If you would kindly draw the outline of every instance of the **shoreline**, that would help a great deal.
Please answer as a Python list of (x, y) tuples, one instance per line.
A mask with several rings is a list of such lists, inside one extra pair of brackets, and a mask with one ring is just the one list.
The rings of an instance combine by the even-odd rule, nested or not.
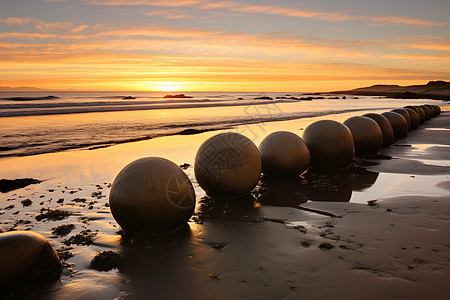
[[(274, 115), (262, 116), (245, 115), (237, 120), (229, 119), (219, 120), (217, 123), (210, 120), (200, 120), (196, 123), (192, 124), (181, 124), (176, 126), (170, 125), (164, 125), (159, 128), (150, 128), (149, 131), (158, 131), (154, 133), (147, 132), (144, 136), (130, 137), (122, 140), (114, 139), (99, 141), (85, 142), (73, 145), (62, 145), (58, 148), (54, 149), (43, 149), (39, 150), (29, 149), (28, 152), (12, 153), (8, 154), (0, 153), (0, 164), (2, 159), (7, 158), (22, 157), (76, 150), (93, 150), (101, 148), (105, 148), (117, 145), (124, 144), (177, 135), (192, 135), (209, 131), (215, 131), (232, 130), (241, 126), (249, 126), (253, 125), (260, 126), (270, 123), (288, 121), (300, 121), (303, 119), (327, 117), (334, 119), (336, 115), (349, 114), (347, 113), (356, 114), (366, 111), (380, 111), (394, 109), (395, 105), (373, 108), (362, 107), (350, 109), (301, 112), (295, 112), (284, 115), (279, 115), (277, 111)], [(27, 118), (43, 117), (43, 114), (38, 116), (30, 116), (6, 117), (7, 118), (23, 118), (19, 122), (27, 123)], [(2, 147), (2, 152), (13, 151), (20, 149), (16, 147)], [(112, 112), (92, 112), (92, 114), (97, 114), (110, 113)], [(112, 113), (125, 113), (130, 111), (126, 110)], [(10, 126), (12, 122), (4, 124), (4, 126)], [(275, 105), (274, 109), (279, 110), (275, 103), (270, 102)], [(60, 118), (60, 115), (53, 116)], [(69, 114), (70, 116), (77, 114)], [(48, 145), (43, 145), (44, 148)], [(145, 112), (144, 109), (141, 113)]]
[[(186, 163), (192, 165), (198, 146), (207, 138), (220, 132), (215, 131), (186, 136), (171, 136), (94, 150), (81, 150), (2, 159), (1, 179), (4, 175), (34, 177), (45, 181), (40, 184), (1, 194), (5, 200), (1, 202), (1, 230), (33, 230), (45, 236), (56, 250), (71, 252), (73, 256), (68, 258), (60, 281), (31, 292), (27, 296), (37, 299), (86, 299), (107, 298), (140, 299), (146, 296), (191, 299), (245, 299), (275, 298), (294, 299), (304, 297), (312, 299), (325, 298), (374, 299), (398, 297), (412, 299), (425, 298), (432, 289), (435, 299), (445, 299), (448, 292), (447, 282), (450, 277), (448, 223), (450, 185), (448, 148), (450, 144), (450, 111), (447, 106), (440, 116), (426, 122), (390, 147), (382, 149), (379, 154), (392, 159), (365, 159), (359, 161), (363, 173), (353, 172), (343, 174), (334, 181), (320, 180), (324, 187), (316, 186), (322, 198), (337, 194), (347, 197), (350, 190), (350, 202), (308, 201), (299, 196), (307, 187), (291, 183), (268, 186), (271, 193), (241, 201), (207, 201), (195, 180), (192, 166), (185, 170), (194, 185), (197, 196), (197, 208), (186, 229), (174, 235), (133, 243), (126, 243), (117, 232), (119, 228), (107, 207), (109, 186), (113, 178), (123, 166), (142, 155), (166, 157), (179, 165)], [(306, 119), (240, 126), (231, 130), (248, 136), (257, 144), (270, 132), (284, 129), (300, 134), (308, 124), (325, 117), (315, 117)], [(123, 254), (127, 262), (119, 269), (101, 272), (91, 269), (90, 262), (97, 252), (111, 250)], [(36, 219), (42, 213), (40, 209), (70, 211), (64, 220)], [(55, 236), (52, 229), (63, 224), (72, 224), (76, 227), (66, 236)], [(66, 242), (80, 234), (89, 234), (93, 243), (86, 245)], [(333, 115), (334, 120), (342, 121), (361, 112)], [(28, 199), (33, 203), (25, 207), (21, 202)]]

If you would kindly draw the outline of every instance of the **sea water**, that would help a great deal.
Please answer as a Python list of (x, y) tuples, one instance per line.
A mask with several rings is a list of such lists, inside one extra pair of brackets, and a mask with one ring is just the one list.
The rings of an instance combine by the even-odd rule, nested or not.
[[(76, 149), (93, 149), (123, 143), (176, 134), (192, 134), (198, 132), (228, 128), (239, 125), (313, 117), (336, 114), (372, 110), (386, 110), (411, 104), (436, 103), (432, 100), (391, 99), (380, 97), (363, 97), (336, 95), (311, 95), (300, 93), (198, 92), (183, 92), (188, 98), (163, 98), (168, 93), (160, 92), (0, 92), (0, 157), (22, 156)], [(312, 96), (312, 100), (300, 99)], [(123, 99), (131, 95), (134, 99)]]

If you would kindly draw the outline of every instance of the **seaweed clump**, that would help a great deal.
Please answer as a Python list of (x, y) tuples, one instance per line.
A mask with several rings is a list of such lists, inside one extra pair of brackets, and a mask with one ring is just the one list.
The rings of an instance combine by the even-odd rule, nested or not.
[(124, 260), (124, 256), (121, 254), (117, 253), (113, 251), (102, 251), (97, 254), (91, 261), (91, 267), (96, 270), (101, 271), (108, 271), (112, 269), (118, 268), (120, 265)]

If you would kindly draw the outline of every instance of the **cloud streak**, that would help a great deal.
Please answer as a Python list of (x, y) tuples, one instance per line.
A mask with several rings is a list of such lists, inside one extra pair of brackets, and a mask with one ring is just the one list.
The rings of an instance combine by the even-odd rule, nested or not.
[(175, 8), (173, 7), (188, 7), (203, 10), (216, 10), (218, 9), (244, 13), (274, 15), (304, 18), (332, 22), (338, 22), (355, 20), (370, 21), (373, 25), (386, 26), (397, 24), (413, 26), (443, 26), (448, 25), (447, 23), (400, 16), (367, 16), (353, 15), (345, 11), (328, 12), (299, 9), (298, 8), (269, 5), (254, 5), (231, 1), (222, 1), (176, 0), (154, 1), (149, 0), (139, 1), (115, 0), (83, 0), (84, 2), (92, 5), (109, 6), (136, 6), (138, 5)]
[[(21, 81), (20, 85), (33, 85), (33, 81), (43, 83), (42, 87), (53, 88), (52, 84), (98, 89), (100, 86), (127, 89), (142, 87), (158, 81), (176, 81), (210, 90), (244, 90), (247, 86), (260, 90), (269, 86), (278, 90), (294, 90), (306, 81), (312, 86), (331, 88), (330, 82), (361, 82), (365, 85), (374, 81), (388, 81), (446, 79), (449, 75), (450, 37), (445, 32), (444, 23), (403, 16), (362, 16), (350, 11), (337, 11), (303, 10), (297, 4), (294, 8), (275, 2), (269, 5), (254, 1), (257, 5), (246, 3), (242, 0), (219, 1), (189, 0), (172, 1), (78, 0), (81, 6), (73, 5), (74, 10), (86, 11), (85, 3), (99, 6), (88, 9), (105, 14), (100, 22), (88, 15), (81, 18), (51, 12), (54, 17), (40, 20), (32, 16), (0, 18), (0, 65), (0, 84), (6, 86)], [(281, 22), (271, 28), (262, 23), (267, 20)], [(295, 18), (321, 21), (307, 23)], [(54, 7), (65, 8), (63, 3)], [(62, 2), (56, 0), (46, 2)]]
[[(88, 50), (141, 52), (190, 55), (199, 55), (213, 57), (264, 57), (268, 59), (286, 59), (293, 60), (327, 58), (368, 58), (372, 57), (364, 49), (368, 47), (378, 46), (378, 42), (368, 41), (350, 41), (343, 39), (321, 39), (302, 36), (263, 34), (246, 34), (232, 31), (191, 29), (164, 25), (160, 25), (149, 27), (123, 27), (118, 28), (114, 26), (98, 24), (90, 27), (83, 25), (79, 26), (73, 25), (71, 30), (63, 33), (41, 32), (28, 33), (24, 32), (6, 32), (0, 33), (0, 39), (16, 39), (20, 41), (29, 41), (29, 45), (24, 44), (23, 48), (38, 48), (45, 47), (45, 43), (37, 45), (32, 40), (50, 40), (52, 49), (61, 48), (57, 51), (75, 51)], [(55, 31), (59, 29), (55, 26)]]
[(0, 19), (0, 23), (4, 23), (8, 25), (22, 25), (27, 24), (33, 19), (29, 18), (24, 18), (10, 17), (5, 19), (1, 18)]
[[(33, 40), (52, 40), (51, 49), (58, 49), (59, 53), (70, 51), (108, 51), (146, 52), (156, 54), (199, 55), (213, 57), (258, 57), (270, 59), (297, 61), (302, 60), (338, 59), (351, 61), (356, 59), (365, 60), (379, 57), (381, 52), (386, 56), (391, 48), (393, 52), (399, 49), (416, 49), (428, 51), (450, 51), (450, 42), (436, 38), (432, 39), (406, 38), (393, 41), (355, 40), (319, 38), (298, 35), (268, 34), (247, 34), (238, 32), (219, 30), (191, 29), (165, 25), (119, 27), (106, 24), (99, 24), (92, 26), (61, 23), (60, 25), (41, 28), (41, 32), (6, 32), (0, 33), (0, 39), (15, 39), (19, 41), (28, 41), (29, 45), (23, 44), (24, 49), (45, 47), (45, 43), (34, 44)], [(61, 35), (59, 29), (69, 27)]]

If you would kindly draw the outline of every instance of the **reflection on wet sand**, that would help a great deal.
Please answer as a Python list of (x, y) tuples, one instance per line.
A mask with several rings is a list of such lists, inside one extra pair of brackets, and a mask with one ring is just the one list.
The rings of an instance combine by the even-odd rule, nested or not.
[[(144, 232), (138, 233), (133, 236), (129, 235), (128, 236), (122, 235), (121, 244), (121, 253), (124, 257), (124, 261), (120, 267), (120, 271), (126, 274), (137, 276), (142, 276), (142, 272), (148, 275), (155, 272), (157, 274), (162, 270), (157, 270), (156, 266), (160, 264), (164, 256), (164, 260), (171, 256), (174, 248), (186, 247), (190, 244), (189, 241), (192, 240), (192, 234), (190, 226), (187, 224), (175, 232), (168, 232), (167, 234), (153, 235), (147, 234)], [(174, 261), (174, 258), (169, 258), (168, 261)], [(162, 256), (159, 254), (165, 254)]]
[(374, 172), (358, 167), (351, 168), (326, 172), (310, 169), (300, 177), (288, 180), (283, 180), (265, 177), (262, 178), (256, 190), (257, 199), (260, 203), (269, 205), (280, 206), (297, 207), (308, 200), (321, 201), (346, 202), (350, 201), (353, 191), (361, 191), (373, 185), (376, 181), (378, 177), (378, 173)]
[(271, 178), (265, 176), (261, 178), (259, 183), (254, 192), (259, 203), (266, 205), (290, 207), (297, 208), (300, 204), (305, 203), (308, 199), (307, 190), (308, 192), (308, 182), (300, 177), (284, 179)]
[(362, 168), (354, 166), (346, 169), (325, 172), (312, 169), (309, 170), (301, 176), (295, 178), (283, 179), (274, 178), (263, 176), (256, 187), (251, 194), (237, 199), (221, 199), (206, 197), (201, 198), (198, 203), (196, 211), (192, 219), (194, 222), (201, 223), (206, 220), (236, 220), (253, 222), (257, 222), (264, 218), (264, 212), (260, 209), (262, 205), (299, 208), (300, 205), (308, 201), (319, 201), (346, 202), (350, 201), (353, 191), (362, 191), (372, 186), (377, 180), (379, 173)]
[(259, 203), (256, 202), (256, 198), (252, 195), (247, 195), (242, 197), (230, 199), (219, 199), (206, 197), (202, 197), (199, 201), (196, 212), (192, 218), (195, 222), (201, 223), (205, 220), (215, 219), (234, 220), (240, 220), (257, 221), (263, 216), (259, 209)]
[(195, 241), (194, 236), (199, 233), (193, 233), (190, 225), (186, 225), (175, 233), (164, 234), (157, 236), (151, 236), (143, 234), (138, 234), (134, 236), (122, 236), (121, 247), (120, 253), (124, 256), (124, 262), (120, 265), (119, 270), (127, 279), (125, 290), (132, 290), (129, 296), (133, 295), (133, 298), (142, 299), (148, 298), (157, 299), (163, 299), (165, 294), (175, 297), (179, 297), (182, 292), (190, 295), (194, 295), (196, 286), (189, 280), (195, 277), (195, 270), (192, 266), (192, 254), (202, 251), (201, 247), (195, 246)]
[(356, 172), (352, 173), (352, 179), (351, 177), (352, 187), (353, 191), (363, 191), (369, 188), (373, 185), (374, 185), (379, 175), (379, 173), (377, 172), (371, 171), (364, 169), (357, 169)]

